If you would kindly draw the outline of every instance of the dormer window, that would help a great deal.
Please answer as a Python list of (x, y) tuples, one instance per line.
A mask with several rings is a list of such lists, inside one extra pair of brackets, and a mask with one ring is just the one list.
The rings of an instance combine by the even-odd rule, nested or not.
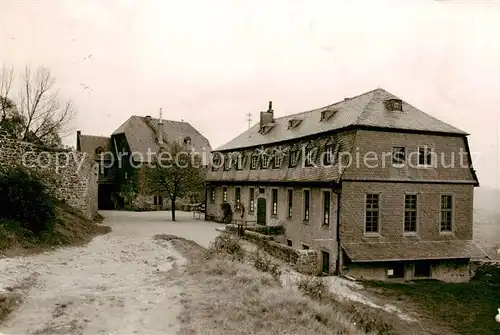
[(324, 148), (323, 157), (323, 161), (324, 165), (330, 165), (335, 164), (335, 144), (333, 140), (334, 139), (329, 139), (325, 144)]
[(289, 152), (289, 163), (288, 161), (289, 167), (296, 167), (298, 164), (300, 157), (300, 150), (295, 146), (291, 148), (291, 149)]
[(214, 153), (212, 157), (212, 170), (215, 170), (220, 168), (221, 164), (221, 157), (220, 153)]
[(274, 126), (274, 124), (268, 124), (264, 125), (260, 128), (259, 133), (263, 135), (267, 134)]
[(259, 156), (255, 153), (253, 153), (251, 157), (251, 164), (250, 168), (252, 169), (256, 169), (258, 168), (259, 160)]
[(311, 142), (305, 147), (305, 166), (309, 167), (314, 165), (315, 160), (316, 156), (316, 149)]
[(385, 105), (387, 110), (392, 111), (403, 111), (402, 108), (402, 100), (398, 99), (390, 99), (385, 101)]
[(268, 167), (270, 158), (267, 152), (263, 150), (261, 154), (261, 158), (260, 163), (261, 161), (261, 169), (267, 169)]
[(188, 135), (188, 137), (185, 137), (183, 140), (184, 145), (189, 145), (187, 146), (191, 145), (191, 139)]
[(236, 169), (238, 170), (242, 170), (243, 166), (243, 155), (242, 153), (238, 153), (236, 157)]
[(297, 127), (298, 126), (302, 123), (302, 119), (295, 118), (288, 121), (288, 129), (292, 129)]
[(225, 155), (224, 160), (224, 170), (226, 170), (226, 171), (230, 170), (231, 164), (231, 157), (229, 155)]
[(282, 149), (280, 148), (276, 148), (278, 149), (274, 149), (273, 156), (273, 168), (281, 168), (283, 160), (284, 154)]
[(320, 121), (326, 121), (332, 118), (333, 116), (337, 111), (338, 110), (325, 110), (321, 112), (321, 117)]

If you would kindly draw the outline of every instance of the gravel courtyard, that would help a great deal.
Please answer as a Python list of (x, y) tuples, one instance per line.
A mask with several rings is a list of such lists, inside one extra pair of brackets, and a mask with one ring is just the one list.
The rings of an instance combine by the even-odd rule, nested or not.
[(96, 237), (86, 246), (65, 248), (32, 256), (0, 259), (0, 292), (15, 287), (24, 293), (23, 302), (0, 327), (0, 334), (134, 334), (175, 334), (180, 326), (177, 317), (181, 308), (179, 301), (182, 287), (175, 285), (166, 285), (161, 274), (176, 264), (181, 265), (184, 261), (183, 257), (166, 242), (153, 240), (154, 235), (164, 233), (180, 236), (194, 241), (205, 247), (219, 234), (215, 229), (219, 224), (192, 219), (192, 213), (177, 212), (177, 222), (171, 222), (169, 212), (110, 212), (102, 212), (106, 218), (104, 224), (112, 226), (113, 231), (106, 235)]

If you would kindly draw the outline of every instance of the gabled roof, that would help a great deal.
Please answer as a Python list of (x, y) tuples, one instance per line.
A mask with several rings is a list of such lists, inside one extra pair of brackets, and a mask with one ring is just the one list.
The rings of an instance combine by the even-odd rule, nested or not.
[(110, 137), (97, 136), (89, 135), (79, 135), (80, 151), (89, 154), (92, 158), (95, 154), (95, 150), (99, 147), (102, 147), (104, 151), (111, 151), (110, 141)]
[[(129, 147), (132, 152), (136, 152), (147, 153), (149, 148), (153, 152), (157, 152), (160, 147), (157, 140), (157, 131), (159, 124), (159, 119), (139, 116), (131, 116), (128, 120), (121, 125), (118, 129), (114, 131), (112, 135), (124, 134), (127, 140)], [(164, 143), (172, 142), (176, 141), (182, 143), (186, 138), (190, 138), (192, 147), (198, 152), (203, 153), (204, 151), (211, 152), (210, 142), (190, 124), (186, 122), (179, 121), (163, 120), (163, 139)]]
[[(258, 133), (261, 125), (257, 124), (227, 143), (215, 150), (220, 151), (250, 147), (291, 140), (320, 133), (338, 130), (353, 126), (359, 126), (433, 132), (467, 135), (467, 133), (425, 113), (406, 102), (402, 101), (403, 111), (389, 111), (385, 106), (385, 101), (391, 99), (402, 99), (380, 88), (318, 109), (274, 119), (274, 128), (264, 134)], [(326, 120), (320, 122), (322, 111), (330, 110), (334, 112), (332, 116)], [(298, 127), (289, 129), (289, 121), (299, 117), (302, 121)]]
[(448, 241), (419, 241), (395, 242), (353, 243), (342, 243), (341, 246), (349, 258), (354, 262), (373, 262), (410, 260), (465, 259), (475, 259), (486, 258), (487, 254), (472, 240), (450, 240)]

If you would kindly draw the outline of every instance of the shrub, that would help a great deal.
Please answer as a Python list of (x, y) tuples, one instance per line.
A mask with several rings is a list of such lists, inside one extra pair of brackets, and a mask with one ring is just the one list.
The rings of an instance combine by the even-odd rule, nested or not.
[(298, 289), (311, 298), (316, 300), (320, 300), (326, 298), (330, 296), (330, 292), (328, 287), (325, 281), (320, 277), (308, 276), (304, 276), (298, 281), (297, 286), (298, 284)]
[(238, 260), (242, 260), (244, 256), (244, 251), (240, 244), (238, 239), (226, 233), (223, 233), (215, 238), (215, 239), (207, 250), (205, 256), (208, 259), (212, 258), (217, 255), (221, 256), (225, 256), (229, 255), (232, 258)]
[(266, 235), (280, 235), (284, 234), (285, 228), (284, 230), (284, 226), (278, 225), (280, 226), (266, 226), (258, 227), (260, 226), (255, 227), (251, 227), (247, 228), (249, 230)]
[(257, 250), (252, 254), (253, 266), (257, 269), (261, 271), (270, 273), (273, 277), (279, 280), (281, 274), (281, 270), (280, 266), (272, 257), (268, 256)]
[(48, 191), (38, 174), (21, 167), (0, 169), (0, 218), (19, 222), (21, 227), (29, 230), (34, 233), (39, 233), (43, 231), (50, 231), (53, 227), (55, 216), (55, 210), (56, 206), (55, 201)]

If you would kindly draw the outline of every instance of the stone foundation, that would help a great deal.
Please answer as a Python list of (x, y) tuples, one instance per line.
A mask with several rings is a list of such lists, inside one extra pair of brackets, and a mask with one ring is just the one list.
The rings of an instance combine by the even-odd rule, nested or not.
[(9, 138), (0, 133), (0, 166), (6, 166), (15, 167), (20, 165), (38, 172), (42, 175), (43, 180), (55, 198), (65, 202), (69, 205), (79, 210), (89, 218), (92, 219), (97, 212), (98, 204), (97, 200), (98, 192), (98, 165), (93, 158), (82, 152), (49, 148)]

